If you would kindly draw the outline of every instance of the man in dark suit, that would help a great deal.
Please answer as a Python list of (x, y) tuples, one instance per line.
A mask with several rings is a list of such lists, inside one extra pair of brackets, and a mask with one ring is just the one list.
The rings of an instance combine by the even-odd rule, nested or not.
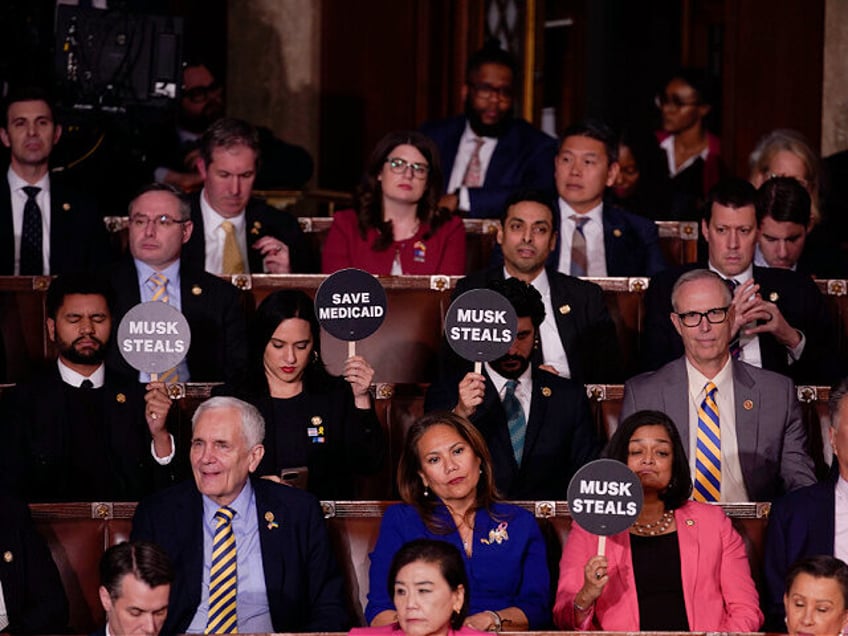
[[(232, 578), (216, 579), (220, 585), (237, 589), (235, 616), (228, 614), (227, 632), (237, 625), (239, 633), (346, 631), (350, 625), (343, 598), (342, 580), (333, 555), (318, 500), (303, 491), (266, 480), (251, 478), (263, 455), (264, 421), (256, 408), (233, 397), (214, 397), (200, 405), (194, 415), (190, 458), (195, 478), (140, 502), (133, 521), (132, 538), (152, 541), (160, 545), (171, 558), (176, 573), (163, 633), (203, 633), (211, 623), (222, 633), (215, 602), (210, 610), (210, 569), (217, 568), (217, 558), (213, 557), (213, 544), (218, 544), (222, 533), (229, 533), (228, 545), (236, 544), (222, 557), (236, 563)], [(224, 515), (229, 521), (218, 521)]]
[(465, 105), (464, 115), (422, 125), (421, 131), (432, 139), (438, 147), (446, 182), (446, 192), (439, 204), (452, 210), (460, 210), (475, 218), (497, 218), (503, 210), (507, 197), (518, 189), (531, 188), (554, 192), (549, 168), (556, 149), (555, 140), (513, 115), (513, 88), (516, 71), (515, 60), (495, 43), (486, 46), (469, 58), (462, 94)]
[(516, 337), (508, 353), (496, 360), (485, 364), (482, 375), (472, 372), (445, 377), (430, 387), (425, 402), (425, 411), (448, 408), (469, 419), (483, 434), (492, 456), (495, 480), (498, 489), (507, 499), (561, 499), (566, 497), (569, 481), (578, 468), (597, 457), (600, 445), (590, 419), (588, 402), (583, 385), (531, 365), (531, 356), (545, 312), (541, 297), (534, 287), (516, 278), (490, 281), (488, 287), (504, 295), (515, 308), (518, 318)]
[(504, 264), (468, 275), (457, 283), (454, 297), (474, 288), (487, 287), (490, 281), (502, 281), (508, 277), (513, 277), (532, 285), (541, 295), (545, 308), (545, 318), (539, 328), (541, 348), (534, 349), (532, 362), (581, 383), (609, 383), (622, 380), (616, 331), (599, 286), (545, 267), (545, 262), (557, 243), (553, 211), (545, 194), (540, 192), (520, 191), (509, 198), (503, 211), (497, 237), (504, 259)]
[(111, 319), (109, 286), (90, 275), (62, 275), (53, 281), (47, 295), (47, 333), (58, 350), (58, 360), (29, 381), (18, 385), (4, 402), (7, 431), (2, 451), (5, 456), (2, 474), (14, 490), (29, 501), (93, 501), (134, 500), (170, 483), (174, 477), (174, 441), (165, 426), (171, 402), (161, 383), (152, 383), (145, 387), (105, 366), (103, 362), (110, 335)]
[[(735, 309), (730, 291), (721, 278), (713, 272), (701, 269), (685, 273), (676, 282), (672, 296), (673, 311), (669, 316), (684, 345), (685, 355), (652, 372), (636, 376), (625, 384), (621, 418), (644, 409), (664, 411), (676, 423), (688, 454), (696, 486), (695, 497), (705, 501), (770, 501), (782, 494), (816, 482), (793, 382), (783, 376), (751, 366), (733, 359), (729, 348)], [(696, 457), (700, 458), (699, 414), (706, 411), (708, 401), (713, 403), (719, 430), (717, 448), (717, 484), (705, 494), (699, 490)]]
[(607, 277), (652, 276), (666, 268), (666, 264), (660, 248), (657, 227), (652, 221), (603, 202), (605, 189), (614, 184), (620, 169), (618, 162), (618, 137), (608, 125), (598, 120), (587, 120), (566, 128), (554, 162), (559, 214), (557, 223), (560, 234), (559, 249), (553, 252), (548, 262), (549, 266), (574, 276)]
[[(232, 285), (180, 259), (182, 247), (190, 239), (193, 229), (188, 203), (169, 185), (153, 184), (142, 190), (129, 205), (129, 256), (112, 269), (111, 280), (115, 295), (115, 329), (125, 313), (139, 302), (164, 299), (183, 313), (191, 329), (191, 344), (185, 360), (176, 367), (176, 379), (181, 382), (238, 381), (245, 368), (247, 355), (245, 318), (239, 293)], [(110, 354), (110, 363), (130, 374), (132, 370), (113, 345)], [(156, 280), (163, 277), (164, 292), (158, 292)], [(148, 374), (140, 374), (141, 382), (149, 379)]]
[[(848, 556), (844, 519), (848, 518), (848, 411), (848, 380), (843, 379), (831, 392), (829, 401), (830, 419), (830, 441), (834, 456), (834, 468), (831, 478), (792, 492), (776, 501), (769, 516), (764, 553), (764, 575), (766, 591), (763, 603), (766, 619), (765, 630), (780, 632), (784, 626), (784, 581), (789, 568), (799, 559), (816, 555), (829, 555), (844, 559)], [(840, 531), (837, 542), (837, 525)]]
[(92, 636), (126, 636), (141, 634), (145, 636), (158, 636), (167, 617), (170, 588), (174, 578), (173, 570), (168, 557), (159, 546), (148, 542), (138, 541), (133, 543), (123, 542), (108, 548), (100, 560), (100, 578), (99, 597), (107, 618), (106, 625), (93, 633)]
[(32, 88), (13, 91), (6, 100), (3, 123), (0, 129), (0, 140), (10, 151), (10, 163), (6, 179), (0, 179), (0, 275), (44, 275), (95, 269), (109, 261), (109, 249), (107, 235), (93, 199), (72, 190), (61, 176), (49, 174), (49, 157), (61, 135), (63, 127), (54, 121), (53, 110), (45, 92)]
[(305, 238), (295, 218), (286, 211), (276, 209), (251, 196), (260, 156), (259, 138), (256, 129), (245, 121), (223, 117), (214, 123), (203, 133), (197, 167), (203, 180), (203, 189), (191, 197), (191, 217), (194, 229), (185, 246), (183, 258), (194, 267), (216, 274), (263, 273), (284, 274), (314, 271), (315, 267)]
[[(810, 277), (786, 269), (757, 267), (753, 261), (758, 232), (755, 205), (756, 192), (751, 184), (739, 179), (724, 179), (710, 193), (701, 229), (708, 244), (708, 267), (735, 288), (733, 299), (735, 318), (732, 330), (735, 357), (746, 363), (790, 376), (798, 383), (831, 384), (841, 377), (844, 366), (836, 353), (837, 331), (822, 295)], [(644, 369), (655, 369), (683, 354), (683, 343), (668, 318), (671, 311), (671, 289), (680, 275), (699, 266), (689, 265), (669, 270), (652, 278), (645, 297), (645, 324), (642, 349)]]

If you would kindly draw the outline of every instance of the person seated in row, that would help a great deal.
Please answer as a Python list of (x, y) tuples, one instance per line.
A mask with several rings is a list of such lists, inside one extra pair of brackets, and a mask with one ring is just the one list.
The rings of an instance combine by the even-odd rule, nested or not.
[(630, 127), (622, 130), (619, 139), (619, 151), (618, 156), (619, 170), (617, 178), (607, 196), (610, 203), (652, 220), (676, 220), (672, 206), (671, 186), (668, 174), (668, 165), (665, 152), (660, 148), (655, 135), (650, 130), (643, 130), (637, 127)]
[(848, 557), (848, 522), (848, 421), (848, 379), (844, 379), (831, 390), (829, 401), (830, 423), (829, 433), (834, 462), (833, 471), (829, 478), (792, 492), (774, 502), (767, 526), (763, 561), (764, 565), (765, 601), (763, 605), (767, 616), (766, 628), (772, 631), (780, 631), (784, 620), (782, 600), (785, 592), (784, 582), (791, 565), (799, 559), (816, 555), (832, 555), (844, 560)]
[[(848, 630), (848, 565), (843, 561), (832, 556), (818, 555), (797, 561), (787, 574), (785, 585), (786, 592), (783, 598), (786, 619), (785, 626), (791, 636), (829, 636), (845, 634)], [(777, 627), (774, 631), (783, 631), (781, 627)]]
[(508, 499), (566, 499), (569, 480), (581, 466), (597, 457), (601, 446), (591, 422), (589, 405), (583, 385), (545, 370), (531, 360), (538, 343), (539, 328), (544, 319), (545, 309), (539, 292), (532, 286), (516, 278), (489, 281), (488, 287), (504, 296), (516, 311), (518, 322), (514, 340), (509, 350), (500, 358), (483, 364), (482, 373), (474, 373), (468, 361), (433, 384), (428, 390), (424, 407), (425, 411), (449, 409), (470, 420), (484, 438), (493, 462), (492, 468), (497, 489)]
[(502, 627), (508, 631), (539, 630), (550, 622), (549, 581), (545, 544), (537, 523), (530, 513), (516, 506), (502, 502), (494, 484), (492, 461), (482, 435), (465, 419), (449, 412), (435, 412), (423, 416), (412, 425), (405, 438), (397, 475), (397, 485), (403, 503), (390, 506), (384, 514), (369, 570), (370, 587), (364, 616), (371, 626), (379, 626), (397, 622), (398, 614), (392, 607), (391, 597), (380, 583), (386, 580), (392, 558), (407, 541), (418, 538), (443, 539), (462, 551), (471, 587), (470, 614), (465, 621), (466, 626), (485, 631)]
[(438, 204), (443, 181), (438, 152), (433, 142), (421, 133), (412, 130), (388, 133), (377, 144), (370, 158), (355, 196), (355, 209), (338, 211), (335, 215), (322, 253), (322, 271), (327, 275), (344, 268), (355, 267), (377, 275), (462, 275), (465, 270), (465, 230), (461, 219)]
[(428, 539), (417, 539), (404, 544), (392, 558), (387, 581), (387, 593), (393, 600), (397, 618), (396, 622), (377, 627), (354, 628), (349, 632), (350, 636), (378, 636), (382, 634), (397, 636), (404, 634), (414, 636), (472, 636), (479, 632), (464, 626), (469, 609), (470, 592), (468, 578), (461, 553), (455, 546), (443, 541)]
[(99, 599), (106, 615), (106, 624), (90, 636), (131, 636), (137, 634), (148, 636), (158, 636), (166, 619), (168, 609), (170, 589), (174, 579), (174, 573), (169, 558), (159, 546), (149, 542), (139, 541), (134, 543), (124, 542), (112, 546), (104, 552), (99, 565), (100, 576)]
[(250, 363), (247, 382), (243, 386), (218, 389), (215, 393), (234, 393), (258, 407), (265, 420), (265, 452), (256, 474), (278, 478), (289, 469), (305, 467), (308, 490), (319, 498), (329, 500), (352, 499), (355, 493), (354, 475), (375, 474), (382, 466), (386, 450), (386, 443), (369, 391), (375, 371), (362, 356), (354, 356), (345, 360), (342, 378), (328, 375), (321, 358), (320, 328), (311, 297), (299, 290), (279, 290), (265, 298), (255, 314), (250, 332)]
[(605, 456), (626, 464), (639, 477), (645, 502), (637, 520), (629, 530), (607, 537), (605, 555), (598, 554), (598, 537), (573, 525), (563, 550), (553, 620), (561, 629), (616, 631), (686, 631), (757, 632), (763, 620), (743, 541), (721, 508), (688, 500), (693, 489), (686, 453), (674, 422), (661, 411), (640, 411), (624, 419), (609, 442)]
[(8, 481), (14, 492), (29, 501), (133, 501), (172, 483), (178, 476), (175, 443), (166, 426), (171, 401), (162, 382), (140, 385), (134, 377), (124, 375), (104, 363), (113, 322), (111, 290), (106, 282), (87, 274), (68, 274), (53, 279), (46, 297), (46, 332), (58, 351), (58, 359), (50, 363), (29, 381), (18, 384), (4, 400), (2, 426), (4, 443), (0, 456), (0, 478)]

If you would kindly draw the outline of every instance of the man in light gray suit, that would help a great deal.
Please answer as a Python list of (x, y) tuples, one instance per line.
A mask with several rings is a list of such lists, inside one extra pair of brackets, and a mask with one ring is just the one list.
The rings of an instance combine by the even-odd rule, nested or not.
[[(659, 410), (668, 414), (677, 425), (689, 457), (695, 488), (695, 497), (707, 501), (770, 501), (781, 494), (815, 482), (813, 462), (806, 448), (806, 437), (793, 383), (784, 376), (739, 362), (731, 354), (731, 331), (734, 319), (731, 292), (723, 280), (713, 272), (701, 269), (689, 271), (680, 277), (673, 288), (671, 321), (683, 340), (685, 355), (655, 371), (636, 376), (626, 383), (621, 418), (643, 409)], [(699, 431), (699, 420), (713, 420), (715, 436), (710, 442)], [(698, 471), (705, 476), (699, 489)]]

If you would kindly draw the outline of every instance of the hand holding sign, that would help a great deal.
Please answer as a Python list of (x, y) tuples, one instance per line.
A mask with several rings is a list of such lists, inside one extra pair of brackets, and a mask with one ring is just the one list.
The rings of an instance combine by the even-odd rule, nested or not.
[(445, 333), (448, 343), (458, 355), (475, 363), (475, 373), (481, 373), (483, 362), (497, 359), (508, 352), (515, 338), (517, 326), (517, 316), (512, 304), (502, 295), (490, 289), (476, 289), (465, 292), (455, 299), (448, 309), (445, 319)]
[(385, 318), (387, 298), (384, 288), (374, 276), (365, 271), (350, 268), (341, 270), (327, 277), (318, 289), (315, 298), (315, 307), (319, 322), (324, 330), (336, 338), (349, 342), (348, 357), (355, 356), (355, 342), (371, 335), (380, 327)]

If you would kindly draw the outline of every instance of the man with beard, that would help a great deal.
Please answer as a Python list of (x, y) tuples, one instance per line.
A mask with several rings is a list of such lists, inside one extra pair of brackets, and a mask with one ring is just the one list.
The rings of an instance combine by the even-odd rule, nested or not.
[(550, 167), (556, 152), (556, 141), (513, 115), (513, 85), (517, 73), (514, 58), (495, 43), (486, 46), (469, 58), (462, 94), (465, 105), (465, 114), (445, 120), (423, 124), (421, 131), (433, 139), (438, 147), (444, 174), (449, 177), (446, 182), (446, 192), (439, 204), (453, 211), (458, 209), (474, 218), (498, 218), (509, 195), (522, 187), (554, 192)]
[[(153, 153), (164, 164), (156, 168), (153, 174), (155, 181), (167, 183), (187, 192), (198, 190), (203, 184), (203, 178), (196, 163), (200, 157), (200, 140), (206, 128), (224, 116), (223, 87), (205, 63), (195, 60), (186, 65), (183, 72), (183, 84), (176, 129), (172, 135), (163, 135), (163, 139), (171, 146), (160, 148)], [(257, 127), (263, 161), (257, 173), (255, 185), (257, 189), (300, 189), (311, 178), (313, 170), (313, 162), (308, 152), (301, 147), (287, 143), (275, 137), (267, 127)]]
[(532, 286), (515, 278), (489, 281), (488, 287), (504, 295), (515, 308), (518, 318), (516, 337), (509, 351), (499, 359), (483, 365), (483, 374), (468, 372), (461, 378), (444, 378), (430, 387), (425, 402), (425, 411), (451, 408), (457, 414), (467, 418), (483, 433), (492, 457), (496, 487), (506, 499), (566, 499), (568, 484), (575, 471), (598, 456), (600, 444), (591, 422), (588, 402), (583, 385), (531, 365), (531, 356), (538, 343), (538, 330), (544, 319), (545, 309), (539, 292)]
[(165, 425), (171, 402), (162, 383), (150, 383), (146, 387), (105, 367), (104, 360), (111, 328), (110, 291), (105, 283), (89, 276), (67, 275), (53, 280), (46, 299), (47, 334), (58, 350), (58, 360), (28, 382), (19, 384), (6, 401), (4, 422), (10, 433), (4, 446), (3, 476), (10, 481), (11, 488), (28, 501), (92, 501), (135, 500), (173, 481), (174, 440)]

